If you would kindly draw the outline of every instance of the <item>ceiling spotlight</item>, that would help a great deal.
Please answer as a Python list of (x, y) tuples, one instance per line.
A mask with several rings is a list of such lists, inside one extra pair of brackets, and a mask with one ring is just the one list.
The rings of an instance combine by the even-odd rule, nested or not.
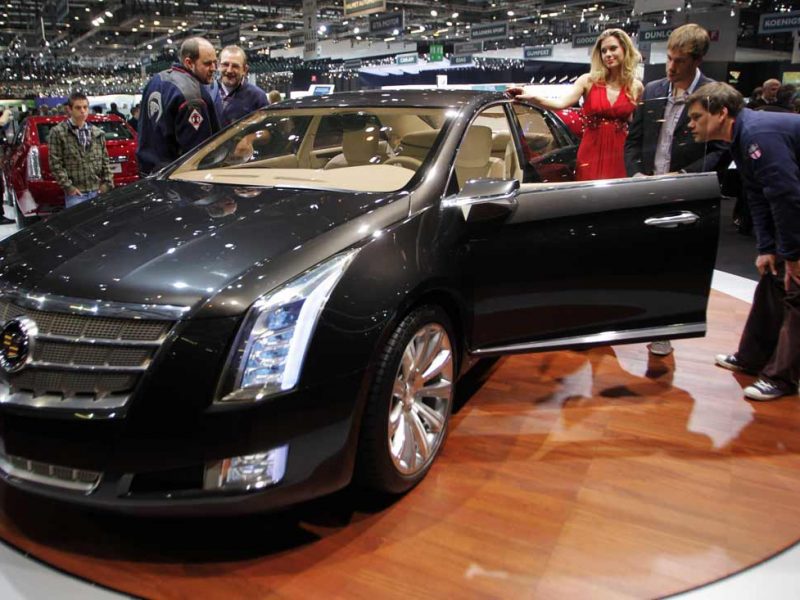
[(354, 34), (359, 34), (360, 32), (360, 28), (355, 26), (353, 30)]
[(393, 29), (392, 34), (392, 35), (396, 36), (400, 33), (398, 29)]
[(438, 16), (438, 11), (434, 10), (431, 10), (430, 12), (431, 16), (436, 17)]
[(170, 38), (167, 38), (166, 41), (167, 44), (172, 44), (173, 42), (174, 41)]
[(512, 17), (514, 16), (514, 11), (512, 10), (508, 10), (507, 12), (507, 16)]
[(733, 17), (735, 17), (735, 8), (731, 8), (730, 16)]
[(453, 12), (451, 16), (451, 18), (456, 19), (459, 17), (459, 13), (457, 12)]
[(152, 50), (152, 48), (153, 48), (151, 44), (147, 44), (147, 48), (148, 50)]
[(276, 26), (277, 29), (283, 29), (284, 27), (285, 26), (281, 23), (277, 23)]

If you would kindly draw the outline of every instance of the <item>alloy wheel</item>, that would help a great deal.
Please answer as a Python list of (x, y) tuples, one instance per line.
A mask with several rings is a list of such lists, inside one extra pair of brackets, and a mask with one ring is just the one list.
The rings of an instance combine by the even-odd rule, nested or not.
[(388, 440), (391, 457), (396, 469), (405, 476), (412, 476), (424, 469), (436, 455), (446, 433), (446, 426), (450, 411), (454, 391), (453, 378), (454, 367), (452, 345), (446, 330), (438, 323), (428, 323), (418, 330), (406, 345), (394, 381), (389, 413)]

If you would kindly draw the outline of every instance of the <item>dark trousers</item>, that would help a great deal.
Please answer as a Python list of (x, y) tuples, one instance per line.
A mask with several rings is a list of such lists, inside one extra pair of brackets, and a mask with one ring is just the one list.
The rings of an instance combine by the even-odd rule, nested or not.
[(800, 287), (792, 280), (788, 293), (784, 288), (783, 277), (766, 274), (761, 277), (756, 289), (752, 305), (740, 342), (737, 357), (747, 369), (760, 371), (759, 375), (776, 385), (788, 393), (797, 393), (800, 376)]

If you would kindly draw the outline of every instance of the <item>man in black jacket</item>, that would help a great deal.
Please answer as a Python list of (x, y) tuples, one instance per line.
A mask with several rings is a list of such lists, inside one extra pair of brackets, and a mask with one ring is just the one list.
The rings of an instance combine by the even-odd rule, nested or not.
[(625, 144), (625, 162), (628, 175), (658, 175), (674, 172), (700, 172), (716, 170), (727, 147), (718, 141), (707, 144), (695, 142), (688, 128), (688, 116), (685, 104), (686, 97), (699, 87), (712, 81), (701, 73), (699, 67), (708, 49), (710, 41), (706, 30), (695, 24), (687, 24), (675, 29), (669, 38), (667, 49), (666, 77), (649, 83), (645, 87), (641, 103), (634, 115)]
[[(686, 24), (675, 29), (669, 37), (667, 48), (666, 77), (649, 83), (645, 87), (642, 100), (634, 115), (625, 144), (624, 157), (628, 176), (661, 175), (674, 172), (700, 172), (717, 170), (723, 156), (727, 155), (726, 145), (719, 142), (713, 142), (708, 144), (695, 142), (689, 129), (685, 100), (696, 88), (712, 81), (701, 73), (699, 66), (708, 50), (710, 41), (707, 31), (696, 24)], [(663, 356), (672, 353), (670, 341), (655, 341), (648, 347), (652, 354)]]
[(800, 119), (795, 115), (745, 109), (742, 95), (725, 83), (712, 83), (698, 89), (689, 99), (690, 126), (697, 141), (718, 140), (730, 142), (730, 151), (742, 177), (751, 211), (756, 235), (758, 254), (755, 264), (761, 276), (737, 352), (729, 355), (720, 354), (715, 358), (718, 365), (731, 370), (758, 373), (760, 378), (743, 390), (748, 399), (764, 401), (797, 394), (800, 380), (800, 159)]

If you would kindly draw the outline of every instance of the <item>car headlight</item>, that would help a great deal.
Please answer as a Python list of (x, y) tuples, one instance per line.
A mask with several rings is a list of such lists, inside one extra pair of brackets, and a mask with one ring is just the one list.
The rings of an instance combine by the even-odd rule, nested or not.
[(306, 351), (320, 315), (333, 289), (358, 251), (354, 249), (335, 256), (318, 265), (291, 281), (259, 298), (253, 305), (248, 313), (228, 370), (228, 389), (233, 378), (233, 391), (218, 399), (222, 403), (260, 400), (268, 396), (294, 388), (298, 381)]

